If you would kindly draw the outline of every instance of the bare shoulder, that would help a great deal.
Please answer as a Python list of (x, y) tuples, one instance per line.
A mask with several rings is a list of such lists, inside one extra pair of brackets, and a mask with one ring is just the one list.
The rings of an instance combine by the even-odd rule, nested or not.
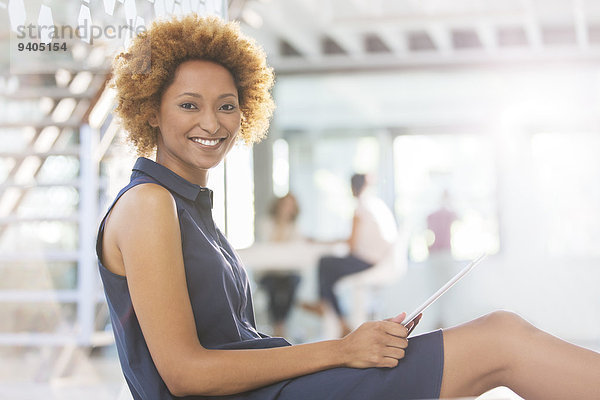
[(151, 234), (155, 237), (166, 232), (174, 232), (178, 230), (176, 203), (172, 195), (166, 188), (154, 183), (144, 183), (127, 190), (116, 203), (108, 216), (105, 224), (102, 251), (102, 259), (106, 268), (119, 275), (126, 275), (123, 250), (129, 248), (144, 248), (148, 243), (148, 235)]
[(161, 185), (153, 183), (144, 183), (133, 187), (123, 194), (121, 198), (117, 204), (121, 203), (121, 207), (134, 211), (136, 209), (142, 209), (145, 211), (159, 211), (172, 209), (175, 205), (175, 200), (169, 191)]
[(118, 225), (140, 224), (152, 226), (159, 229), (161, 222), (165, 222), (164, 218), (170, 219), (176, 216), (176, 206), (174, 198), (167, 189), (157, 184), (151, 183), (145, 183), (136, 186), (125, 192), (116, 204), (111, 213), (116, 221), (112, 221)]

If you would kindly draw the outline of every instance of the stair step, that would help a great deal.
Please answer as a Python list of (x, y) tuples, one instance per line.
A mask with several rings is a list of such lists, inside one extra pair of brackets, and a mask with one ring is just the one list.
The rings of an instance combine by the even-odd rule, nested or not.
[(59, 69), (64, 69), (74, 74), (81, 72), (90, 72), (94, 74), (105, 74), (110, 71), (110, 67), (109, 63), (99, 66), (87, 66), (83, 63), (75, 61), (69, 62), (60, 61), (46, 64), (42, 63), (30, 63), (27, 68), (23, 68), (18, 71), (13, 71), (12, 75), (29, 74), (54, 74)]
[(27, 121), (5, 122), (0, 123), (0, 129), (8, 129), (23, 128), (32, 127), (38, 129), (42, 129), (48, 126), (55, 126), (59, 128), (79, 128), (83, 122), (79, 119), (70, 119), (66, 121), (60, 122), (56, 122), (49, 118), (39, 120), (35, 121)]
[[(75, 334), (45, 333), (22, 332), (20, 333), (0, 333), (0, 345), (21, 346), (59, 346), (72, 345), (79, 342), (78, 338)], [(90, 345), (95, 347), (111, 345), (114, 343), (114, 337), (112, 332), (108, 331), (97, 331), (92, 334), (90, 343), (82, 343), (85, 345)]]
[(77, 290), (16, 290), (0, 290), (0, 302), (18, 302), (22, 303), (27, 302), (59, 302), (61, 303), (76, 302), (78, 298), (78, 294)]
[(97, 94), (98, 88), (94, 87), (86, 90), (80, 93), (73, 93), (68, 88), (48, 87), (44, 87), (38, 88), (30, 87), (28, 88), (20, 88), (17, 92), (4, 95), (7, 98), (13, 100), (20, 100), (37, 99), (42, 97), (46, 97), (55, 99), (70, 98), (78, 99), (85, 98), (92, 98)]
[(1, 184), (0, 185), (0, 193), (8, 188), (13, 188), (26, 189), (37, 188), (60, 187), (73, 187), (77, 188), (81, 185), (78, 180), (65, 181), (49, 182), (41, 182), (21, 183), (17, 183), (13, 181), (9, 180)]
[(32, 150), (27, 149), (17, 152), (0, 152), (0, 158), (9, 158), (22, 159), (31, 156), (45, 157), (52, 156), (79, 156), (80, 154), (78, 148), (70, 148), (66, 149), (52, 149), (48, 151), (44, 152), (39, 152)]
[(78, 261), (78, 251), (40, 251), (38, 252), (22, 252), (4, 253), (0, 253), (0, 263), (19, 262), (74, 262)]
[(74, 223), (79, 221), (78, 216), (30, 216), (24, 217), (11, 215), (13, 216), (4, 217), (0, 218), (0, 226), (5, 225), (9, 225), (19, 223), (42, 222), (70, 222)]

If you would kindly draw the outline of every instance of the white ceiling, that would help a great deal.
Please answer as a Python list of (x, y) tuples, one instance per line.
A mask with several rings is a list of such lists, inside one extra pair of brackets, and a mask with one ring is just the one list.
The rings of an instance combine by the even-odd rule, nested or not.
[(317, 71), (368, 70), (386, 68), (415, 68), (497, 63), (552, 61), (600, 62), (600, 0), (338, 0), (231, 0), (228, 17), (242, 21), (242, 28), (262, 44), (278, 74), (300, 73)]
[[(39, 0), (0, 0), (0, 35), (9, 28), (8, 16), (10, 9), (23, 9), (29, 20), (36, 21), (42, 4), (51, 5), (55, 24), (69, 15), (72, 24), (83, 7), (91, 9), (94, 23), (104, 23), (115, 20), (125, 20), (128, 13), (142, 18), (141, 22), (148, 22), (161, 13), (157, 10), (167, 7), (176, 13), (192, 10), (207, 10), (208, 6), (227, 2), (229, 6), (229, 18), (241, 20), (243, 29), (263, 45), (279, 75), (319, 71), (368, 70), (387, 68), (422, 68), (522, 62), (559, 61), (594, 63), (600, 61), (600, 0), (194, 0), (115, 0), (99, 1), (73, 0), (62, 2)], [(107, 3), (113, 5), (109, 14), (106, 10)]]

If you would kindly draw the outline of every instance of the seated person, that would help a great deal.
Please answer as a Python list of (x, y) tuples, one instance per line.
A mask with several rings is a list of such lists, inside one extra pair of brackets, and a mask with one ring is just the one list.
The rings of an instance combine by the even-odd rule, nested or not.
[(371, 267), (383, 259), (394, 243), (398, 234), (394, 216), (383, 201), (371, 193), (368, 176), (364, 174), (354, 174), (350, 181), (353, 196), (357, 199), (357, 204), (353, 219), (351, 235), (347, 241), (349, 248), (349, 254), (344, 257), (327, 256), (320, 259), (318, 269), (320, 301), (315, 304), (303, 303), (302, 307), (307, 310), (322, 315), (327, 304), (335, 310), (343, 337), (352, 331), (343, 315), (337, 298), (334, 291), (334, 285), (343, 277), (363, 271)]
[[(284, 325), (287, 317), (293, 304), (297, 287), (300, 282), (300, 274), (289, 271), (268, 271), (263, 273), (258, 281), (268, 294), (268, 305), (269, 317), (273, 327), (273, 335), (278, 336), (284, 336), (285, 332)], [(299, 213), (298, 203), (293, 193), (289, 193), (284, 196), (275, 199), (269, 213), (269, 218), (260, 225), (259, 240), (268, 243), (283, 243), (301, 239), (296, 226), (296, 220)]]
[(567, 343), (540, 330), (512, 312), (498, 311), (461, 325), (408, 338), (414, 324), (402, 325), (405, 312), (386, 320), (366, 322), (343, 338), (293, 346), (282, 338), (270, 337), (257, 331), (247, 275), (239, 257), (212, 219), (212, 191), (206, 187), (209, 171), (221, 162), (238, 139), (252, 144), (264, 136), (274, 107), (270, 91), (274, 80), (265, 55), (255, 42), (241, 34), (236, 23), (190, 15), (154, 22), (149, 30), (138, 35), (130, 47), (116, 58), (112, 75), (117, 94), (116, 112), (140, 156), (134, 166), (130, 181), (119, 193), (100, 224), (96, 249), (119, 358), (128, 385), (135, 400), (205, 399), (224, 395), (228, 399), (264, 400), (323, 399), (341, 400), (445, 398), (475, 396), (497, 386), (506, 386), (528, 399), (600, 399), (600, 353)]

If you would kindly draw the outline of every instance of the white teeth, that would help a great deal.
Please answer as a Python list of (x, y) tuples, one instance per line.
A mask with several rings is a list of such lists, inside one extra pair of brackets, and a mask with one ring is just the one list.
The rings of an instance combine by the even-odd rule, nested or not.
[(208, 139), (196, 138), (192, 138), (190, 139), (198, 143), (208, 146), (213, 146), (217, 145), (220, 141), (219, 139), (207, 140)]

